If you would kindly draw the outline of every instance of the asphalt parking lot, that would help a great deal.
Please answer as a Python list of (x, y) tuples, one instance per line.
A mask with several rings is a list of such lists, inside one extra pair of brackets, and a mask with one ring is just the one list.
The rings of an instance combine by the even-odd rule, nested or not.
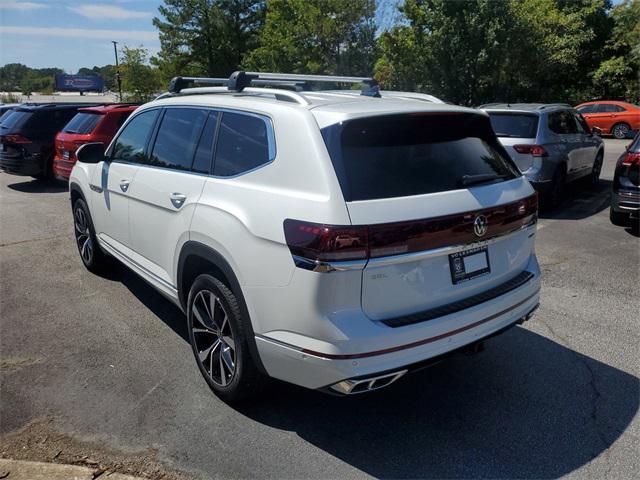
[(94, 276), (84, 269), (74, 244), (68, 194), (63, 186), (0, 173), (0, 457), (97, 465), (156, 478), (357, 478), (478, 478), (635, 478), (640, 468), (639, 380), (640, 308), (640, 239), (628, 230), (610, 225), (608, 209), (613, 166), (627, 141), (607, 140), (603, 179), (597, 190), (574, 186), (560, 208), (542, 216), (537, 236), (537, 251), (543, 274), (541, 306), (531, 321), (489, 341), (487, 350), (475, 356), (455, 358), (401, 380), (392, 388), (364, 396), (336, 398), (282, 384), (275, 385), (257, 402), (232, 409), (212, 395), (193, 361), (181, 312), (133, 274), (120, 267), (107, 277)]

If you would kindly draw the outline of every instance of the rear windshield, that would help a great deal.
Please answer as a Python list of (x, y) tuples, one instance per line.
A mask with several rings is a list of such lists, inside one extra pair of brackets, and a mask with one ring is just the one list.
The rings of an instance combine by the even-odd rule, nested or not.
[(14, 110), (6, 113), (8, 114), (3, 115), (0, 125), (5, 128), (16, 130), (20, 128), (26, 124), (33, 114), (32, 112), (18, 110)]
[(353, 120), (323, 128), (322, 133), (339, 180), (345, 200), (352, 201), (410, 196), (454, 190), (482, 183), (508, 180), (519, 176), (518, 171), (496, 139), (485, 116), (475, 114), (411, 114), (380, 116)]
[(503, 113), (493, 113), (489, 112), (492, 127), (498, 137), (532, 138), (536, 137), (538, 125), (538, 115)]
[(82, 113), (77, 113), (66, 125), (63, 129), (63, 132), (67, 133), (82, 134), (87, 134), (91, 133), (101, 119), (102, 115), (97, 113), (92, 113), (84, 112)]

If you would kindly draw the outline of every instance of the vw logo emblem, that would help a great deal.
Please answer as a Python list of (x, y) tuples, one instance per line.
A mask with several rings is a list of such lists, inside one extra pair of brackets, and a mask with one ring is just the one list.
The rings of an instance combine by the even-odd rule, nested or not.
[(473, 228), (474, 232), (477, 237), (481, 237), (485, 235), (488, 229), (488, 222), (487, 218), (483, 215), (479, 215), (475, 217), (473, 224)]

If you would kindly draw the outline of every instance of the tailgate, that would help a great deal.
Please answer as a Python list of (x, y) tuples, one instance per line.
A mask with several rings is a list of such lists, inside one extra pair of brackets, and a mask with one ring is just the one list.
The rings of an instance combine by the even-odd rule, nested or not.
[[(521, 179), (510, 181), (508, 186), (504, 183), (431, 195), (391, 199), (392, 205), (382, 206), (380, 201), (352, 202), (347, 204), (351, 218), (356, 223), (369, 223), (369, 238), (372, 256), (363, 271), (362, 306), (366, 314), (373, 319), (379, 320), (402, 316), (452, 304), (504, 285), (524, 271), (534, 248), (536, 198), (529, 184)], [(390, 218), (397, 218), (397, 211), (405, 211), (408, 218), (403, 222), (370, 224), (374, 218)], [(486, 218), (486, 232), (474, 227), (477, 218)], [(457, 212), (442, 215), (442, 211)]]
[(498, 138), (511, 158), (515, 163), (521, 172), (527, 171), (533, 164), (533, 155), (530, 153), (519, 153), (514, 149), (514, 145), (535, 145), (535, 139), (529, 138), (519, 138), (504, 137)]
[(361, 299), (363, 311), (372, 319), (386, 320), (448, 305), (501, 289), (524, 271), (533, 251), (533, 232), (537, 214), (537, 196), (498, 142), (487, 116), (477, 112), (450, 111), (434, 113), (425, 112), (356, 119), (323, 129), (323, 134), (342, 189), (352, 224), (360, 230), (366, 225), (368, 261), (363, 271)]

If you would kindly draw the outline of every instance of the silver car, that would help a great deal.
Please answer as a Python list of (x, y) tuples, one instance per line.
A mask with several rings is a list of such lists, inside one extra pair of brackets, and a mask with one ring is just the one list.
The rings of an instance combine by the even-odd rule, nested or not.
[(489, 114), (493, 128), (500, 141), (521, 171), (540, 194), (542, 202), (550, 206), (558, 205), (564, 191), (564, 185), (568, 182), (582, 178), (588, 179), (595, 187), (598, 182), (603, 160), (604, 146), (602, 139), (593, 133), (580, 113), (567, 104), (490, 104), (479, 107)]

